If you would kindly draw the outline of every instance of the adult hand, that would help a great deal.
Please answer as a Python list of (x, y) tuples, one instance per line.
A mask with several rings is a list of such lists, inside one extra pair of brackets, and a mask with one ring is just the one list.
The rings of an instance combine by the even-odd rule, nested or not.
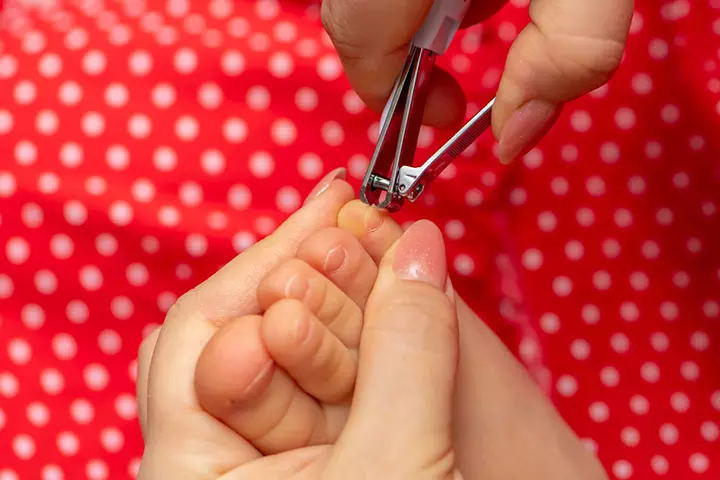
[[(421, 221), (412, 225), (385, 255), (379, 267), (377, 279), (367, 305), (359, 355), (359, 366), (355, 393), (348, 423), (336, 444), (297, 449), (262, 458), (251, 446), (196, 409), (193, 392), (189, 390), (187, 377), (193, 374), (198, 348), (213, 329), (206, 321), (219, 317), (206, 317), (202, 310), (202, 304), (191, 298), (180, 304), (164, 326), (156, 346), (152, 339), (141, 352), (139, 381), (141, 418), (144, 418), (147, 445), (139, 477), (143, 479), (172, 478), (193, 480), (221, 478), (225, 480), (283, 478), (306, 479), (403, 478), (444, 480), (459, 479), (452, 443), (451, 420), (458, 349), (457, 314), (447, 276), (444, 245), (441, 231), (430, 222)], [(205, 294), (223, 286), (214, 276), (203, 286)], [(260, 258), (248, 252), (248, 261), (258, 262)], [(237, 281), (245, 277), (235, 264)], [(234, 314), (239, 311), (230, 302), (225, 304)], [(252, 265), (245, 263), (244, 268), (252, 271)]]
[[(593, 90), (608, 81), (618, 66), (623, 55), (633, 11), (633, 0), (530, 0), (530, 22), (514, 41), (509, 53), (493, 110), (493, 132), (499, 143), (499, 156), (506, 163), (528, 150), (545, 134), (557, 117), (563, 104)], [(324, 25), (339, 54), (350, 82), (363, 101), (375, 111), (381, 111), (405, 59), (408, 44), (423, 20), (434, 0), (323, 0), (321, 13)], [(425, 123), (440, 127), (456, 126), (465, 114), (465, 101), (460, 85), (446, 72), (435, 68), (431, 77)], [(465, 18), (465, 26), (473, 25), (490, 17), (503, 7), (508, 0), (472, 0), (472, 4)]]

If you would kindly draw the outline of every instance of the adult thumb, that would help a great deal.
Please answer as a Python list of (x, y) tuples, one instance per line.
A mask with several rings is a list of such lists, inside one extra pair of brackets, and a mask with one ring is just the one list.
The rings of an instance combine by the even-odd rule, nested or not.
[(530, 22), (515, 40), (510, 50), (493, 109), (493, 131), (499, 142), (499, 155), (502, 162), (509, 162), (528, 151), (551, 127), (558, 115), (563, 104), (579, 97), (606, 83), (617, 69), (623, 56), (633, 11), (633, 0), (580, 1), (576, 0), (530, 0)]
[(337, 444), (339, 459), (335, 464), (359, 469), (358, 478), (410, 478), (457, 479), (451, 437), (451, 412), (458, 352), (457, 316), (452, 291), (448, 281), (444, 243), (441, 232), (432, 222), (422, 220), (412, 224), (382, 259), (376, 283), (366, 305), (364, 326), (360, 344), (358, 375), (353, 403), (347, 426)]

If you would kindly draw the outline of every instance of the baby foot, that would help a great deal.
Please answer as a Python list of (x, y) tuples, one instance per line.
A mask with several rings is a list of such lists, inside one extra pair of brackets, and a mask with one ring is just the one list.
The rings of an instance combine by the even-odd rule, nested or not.
[(262, 453), (271, 454), (312, 445), (332, 443), (336, 440), (345, 424), (356, 378), (358, 345), (362, 328), (363, 311), (377, 274), (377, 264), (351, 232), (337, 228), (327, 228), (310, 236), (301, 244), (295, 257), (279, 265), (265, 276), (258, 287), (257, 296), (263, 314), (238, 318), (224, 325), (207, 345), (197, 364), (195, 386), (199, 404), (207, 411), (254, 445)]

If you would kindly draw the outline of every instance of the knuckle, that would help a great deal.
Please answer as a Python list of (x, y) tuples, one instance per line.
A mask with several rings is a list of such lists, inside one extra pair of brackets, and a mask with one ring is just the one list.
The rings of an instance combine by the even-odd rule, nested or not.
[(456, 335), (458, 330), (456, 309), (452, 301), (443, 293), (427, 285), (418, 284), (403, 286), (403, 291), (393, 295), (389, 295), (380, 302), (374, 302), (366, 320), (365, 328), (377, 331), (382, 331), (392, 335), (396, 334), (401, 339), (407, 338), (407, 341), (419, 342), (423, 348), (435, 349), (436, 347), (445, 350), (447, 337)]

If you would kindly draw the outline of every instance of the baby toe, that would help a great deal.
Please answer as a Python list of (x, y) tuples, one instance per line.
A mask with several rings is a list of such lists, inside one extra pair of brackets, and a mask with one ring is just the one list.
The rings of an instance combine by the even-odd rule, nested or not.
[(319, 272), (323, 274), (330, 280), (363, 310), (368, 297), (374, 284), (377, 274), (377, 266), (360, 242), (350, 231), (344, 229), (331, 227), (318, 231), (307, 238), (300, 246), (297, 253), (297, 258), (302, 260)]

